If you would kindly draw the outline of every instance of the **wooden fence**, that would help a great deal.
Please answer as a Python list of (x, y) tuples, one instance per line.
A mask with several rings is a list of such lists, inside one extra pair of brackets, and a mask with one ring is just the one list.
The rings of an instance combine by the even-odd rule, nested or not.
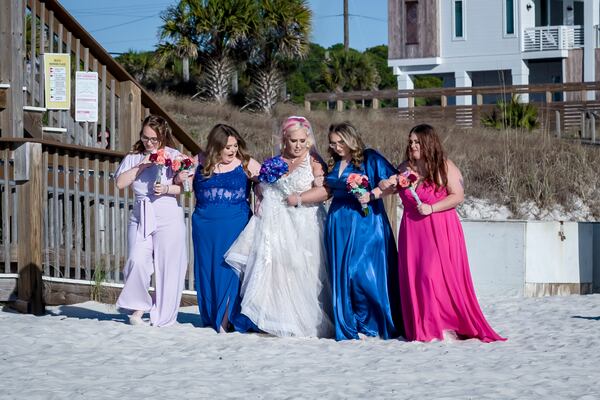
[[(337, 93), (309, 93), (305, 95), (305, 108), (308, 112), (315, 107), (324, 105), (328, 110), (333, 103), (335, 110), (340, 112), (349, 109), (369, 107), (393, 114), (402, 119), (418, 122), (423, 121), (443, 121), (466, 127), (480, 126), (483, 117), (490, 114), (496, 107), (496, 101), (500, 99), (509, 100), (513, 95), (517, 95), (535, 105), (538, 111), (538, 119), (543, 129), (560, 134), (566, 132), (579, 132), (582, 137), (595, 140), (595, 121), (600, 117), (600, 100), (588, 100), (589, 97), (597, 98), (596, 94), (600, 92), (600, 82), (581, 83), (473, 87), (463, 88), (447, 88), (400, 90), (360, 91)], [(435, 105), (416, 105), (415, 99), (427, 99)], [(391, 107), (381, 108), (382, 100), (390, 100), (394, 103)], [(406, 107), (396, 107), (399, 101), (405, 103)], [(590, 124), (590, 118), (594, 123)]]

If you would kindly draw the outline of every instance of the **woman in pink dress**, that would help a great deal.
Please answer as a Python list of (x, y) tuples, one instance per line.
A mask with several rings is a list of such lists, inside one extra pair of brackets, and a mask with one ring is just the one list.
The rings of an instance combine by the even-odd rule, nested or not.
[[(393, 177), (379, 187), (383, 189), (398, 184), (399, 192), (404, 208), (398, 239), (399, 269), (399, 280), (403, 320), (407, 339), (411, 341), (430, 341), (436, 339), (443, 340), (445, 331), (462, 339), (477, 338), (485, 342), (505, 340), (494, 331), (487, 322), (479, 306), (472, 283), (464, 237), (460, 221), (455, 208), (464, 198), (462, 175), (454, 163), (446, 157), (438, 136), (433, 127), (423, 124), (414, 127), (410, 132), (405, 160), (399, 167), (400, 174)], [(414, 173), (419, 179), (412, 184), (419, 199), (418, 201), (407, 185), (409, 173)]]
[[(171, 325), (176, 321), (187, 267), (186, 236), (183, 212), (177, 201), (177, 197), (182, 187), (173, 183), (174, 173), (171, 168), (159, 167), (149, 160), (151, 154), (162, 148), (172, 160), (180, 154), (173, 146), (171, 131), (166, 120), (159, 116), (150, 115), (143, 122), (139, 141), (135, 143), (132, 151), (123, 159), (115, 173), (116, 184), (119, 189), (130, 186), (135, 194), (135, 204), (129, 220), (128, 231), (128, 258), (123, 270), (125, 281), (124, 287), (117, 301), (117, 306), (132, 311), (129, 320), (132, 325), (146, 325), (142, 317), (145, 312), (149, 312), (151, 325), (160, 327)], [(148, 291), (153, 273), (156, 283), (155, 296), (151, 297)]]

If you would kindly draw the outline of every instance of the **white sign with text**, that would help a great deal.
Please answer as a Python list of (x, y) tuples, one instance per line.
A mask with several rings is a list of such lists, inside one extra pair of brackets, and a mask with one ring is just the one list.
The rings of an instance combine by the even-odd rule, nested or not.
[(76, 72), (75, 101), (75, 121), (80, 122), (98, 122), (98, 72), (89, 72), (79, 71)]

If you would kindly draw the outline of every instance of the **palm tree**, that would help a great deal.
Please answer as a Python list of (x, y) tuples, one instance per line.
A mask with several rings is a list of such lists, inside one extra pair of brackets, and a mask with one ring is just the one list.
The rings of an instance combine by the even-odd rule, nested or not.
[(136, 80), (144, 85), (147, 85), (147, 80), (153, 68), (155, 68), (154, 53), (152, 52), (137, 52), (133, 50), (129, 50), (129, 51), (118, 56), (116, 59)]
[(281, 71), (285, 62), (301, 59), (307, 54), (309, 47), (309, 35), (311, 23), (311, 13), (306, 0), (256, 0), (258, 4), (258, 28), (253, 37), (249, 61), (252, 71), (252, 83), (250, 93), (250, 98), (258, 109), (269, 113), (277, 101), (284, 81)]
[(178, 57), (182, 59), (182, 73), (184, 82), (188, 82), (190, 78), (189, 73), (189, 67), (190, 59), (195, 60), (198, 55), (198, 44), (196, 40), (196, 33), (194, 23), (194, 17), (192, 12), (195, 1), (191, 0), (182, 0), (175, 6), (169, 6), (161, 16), (164, 23), (161, 27), (159, 33), (160, 39), (165, 42), (159, 44), (158, 49), (159, 54), (164, 58)]
[(192, 11), (194, 16), (196, 33), (199, 49), (200, 59), (205, 70), (203, 89), (206, 97), (214, 100), (221, 104), (225, 102), (229, 94), (231, 78), (236, 69), (236, 62), (243, 63), (247, 57), (247, 51), (246, 47), (250, 36), (257, 28), (257, 9), (255, 0), (187, 0), (193, 3)]
[(380, 80), (379, 75), (376, 68), (367, 56), (352, 49), (348, 51), (342, 51), (337, 49), (327, 53), (325, 61), (322, 68), (322, 77), (324, 85), (327, 89), (337, 92), (356, 90), (376, 90)]

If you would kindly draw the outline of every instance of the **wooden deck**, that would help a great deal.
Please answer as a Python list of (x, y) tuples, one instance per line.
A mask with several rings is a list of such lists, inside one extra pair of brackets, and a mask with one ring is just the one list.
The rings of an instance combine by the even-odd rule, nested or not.
[[(80, 294), (90, 289), (71, 289), (93, 279), (96, 272), (101, 270), (106, 284), (122, 283), (122, 267), (127, 256), (126, 229), (134, 198), (130, 189), (117, 190), (114, 180), (114, 173), (120, 161), (138, 139), (143, 118), (150, 114), (161, 115), (170, 123), (177, 149), (188, 154), (196, 154), (201, 150), (193, 138), (178, 125), (140, 84), (136, 82), (56, 0), (11, 0), (0, 3), (0, 299), (15, 300), (15, 307), (24, 312), (42, 313), (49, 298), (46, 288), (61, 285)], [(70, 54), (71, 106), (69, 110), (47, 110), (43, 58), (46, 53)], [(75, 74), (78, 70), (98, 73), (98, 122), (75, 122)], [(191, 229), (192, 200), (182, 196), (188, 233)], [(193, 274), (189, 273), (187, 288), (193, 288)], [(190, 256), (190, 272), (193, 260)]]

